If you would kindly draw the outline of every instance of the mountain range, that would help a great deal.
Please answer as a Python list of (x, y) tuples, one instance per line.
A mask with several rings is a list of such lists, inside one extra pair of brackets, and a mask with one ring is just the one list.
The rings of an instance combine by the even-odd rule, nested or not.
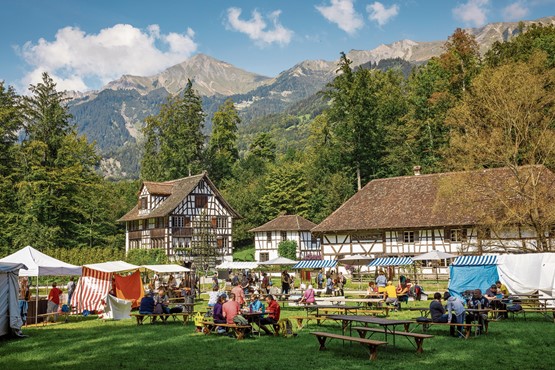
[[(189, 79), (193, 82), (193, 87), (202, 98), (204, 111), (207, 115), (206, 132), (210, 132), (212, 115), (227, 98), (233, 99), (242, 119), (241, 132), (249, 132), (249, 124), (260, 117), (281, 112), (305, 99), (310, 99), (335, 77), (338, 61), (305, 60), (282, 72), (276, 77), (263, 76), (243, 70), (232, 65), (203, 54), (198, 54), (153, 76), (138, 76), (126, 75), (109, 83), (98, 91), (68, 94), (72, 99), (68, 105), (79, 134), (85, 134), (90, 141), (94, 141), (103, 158), (101, 169), (106, 176), (117, 178), (137, 177), (139, 171), (141, 131), (145, 117), (157, 114), (161, 105), (169, 94), (177, 94), (183, 89)], [(445, 40), (426, 42), (402, 40), (388, 45), (381, 45), (371, 50), (352, 50), (347, 53), (353, 67), (375, 65), (390, 59), (397, 59), (416, 65), (424, 63), (431, 58), (442, 53)], [(465, 29), (475, 37), (482, 53), (488, 50), (494, 42), (507, 40), (520, 32), (520, 22), (507, 23), (492, 23), (480, 28)], [(524, 26), (534, 23), (555, 24), (555, 16), (522, 22)]]

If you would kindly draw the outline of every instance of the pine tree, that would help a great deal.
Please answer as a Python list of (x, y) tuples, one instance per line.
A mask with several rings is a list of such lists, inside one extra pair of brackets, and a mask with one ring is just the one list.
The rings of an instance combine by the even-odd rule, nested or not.
[(238, 113), (231, 99), (227, 99), (225, 102), (214, 115), (212, 122), (212, 134), (209, 141), (208, 150), (209, 171), (211, 179), (217, 183), (223, 179), (229, 178), (232, 173), (232, 167), (239, 157), (237, 143), (237, 131), (240, 120)]
[(202, 133), (205, 115), (202, 109), (201, 100), (197, 93), (192, 88), (192, 82), (189, 80), (182, 94), (168, 97), (167, 102), (162, 106), (159, 114), (147, 118), (144, 130), (145, 140), (145, 150), (142, 161), (141, 177), (146, 180), (157, 181), (165, 181), (185, 177), (190, 174), (200, 172), (202, 168), (204, 137)]

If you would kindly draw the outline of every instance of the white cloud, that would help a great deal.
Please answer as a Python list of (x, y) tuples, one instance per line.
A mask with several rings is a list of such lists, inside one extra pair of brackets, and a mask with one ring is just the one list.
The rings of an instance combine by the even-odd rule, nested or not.
[(468, 0), (467, 2), (458, 6), (453, 9), (453, 14), (455, 18), (464, 22), (464, 23), (478, 27), (484, 25), (487, 21), (487, 17), (488, 7), (491, 0)]
[(353, 34), (364, 26), (363, 18), (354, 10), (354, 0), (331, 0), (331, 5), (327, 6), (316, 6), (316, 9), (329, 21), (337, 24), (340, 29), (352, 35)]
[(227, 11), (227, 26), (228, 28), (245, 34), (258, 45), (263, 46), (275, 43), (282, 45), (287, 45), (291, 40), (294, 31), (287, 29), (280, 24), (279, 19), (281, 13), (280, 9), (269, 14), (268, 19), (273, 23), (273, 29), (268, 29), (267, 25), (262, 16), (258, 11), (254, 10), (252, 13), (252, 19), (244, 21), (240, 19), (240, 17), (242, 10), (238, 8), (229, 8)]
[(367, 5), (366, 9), (369, 14), (369, 19), (377, 22), (380, 27), (384, 25), (391, 19), (397, 15), (399, 11), (399, 6), (396, 4), (394, 4), (387, 9), (382, 3), (378, 2), (374, 2), (373, 4)]
[(529, 14), (529, 9), (520, 1), (514, 3), (509, 5), (502, 10), (502, 13), (504, 20), (508, 21), (521, 20)]
[(37, 43), (27, 42), (17, 50), (32, 69), (23, 79), (24, 86), (39, 82), (42, 71), (47, 71), (55, 81), (59, 90), (85, 90), (98, 87), (125, 74), (145, 76), (155, 74), (166, 68), (184, 61), (198, 48), (194, 40), (194, 32), (189, 28), (185, 34), (174, 33), (162, 34), (158, 25), (151, 25), (144, 31), (127, 24), (117, 24), (110, 28), (103, 29), (97, 34), (88, 34), (75, 27), (66, 27), (57, 31), (54, 42), (40, 38)]

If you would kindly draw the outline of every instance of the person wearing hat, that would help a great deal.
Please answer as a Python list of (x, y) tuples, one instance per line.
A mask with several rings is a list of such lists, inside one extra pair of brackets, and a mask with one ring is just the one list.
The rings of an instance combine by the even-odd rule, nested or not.
[[(459, 298), (450, 295), (450, 293), (446, 291), (443, 296), (444, 301), (446, 301), (446, 310), (448, 317), (447, 323), (454, 323), (463, 324), (465, 320), (465, 310), (463, 302)], [(458, 336), (463, 337), (462, 325), (457, 327)], [(455, 327), (451, 326), (450, 330), (450, 334), (455, 337)]]

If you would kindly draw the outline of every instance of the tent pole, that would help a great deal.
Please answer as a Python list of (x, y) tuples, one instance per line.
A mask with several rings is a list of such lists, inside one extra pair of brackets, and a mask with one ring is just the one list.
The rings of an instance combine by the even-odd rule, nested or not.
[(36, 280), (36, 295), (35, 302), (36, 300), (35, 317), (35, 325), (39, 324), (38, 323), (38, 319), (39, 295), (39, 280), (38, 276), (39, 276), (37, 273)]

